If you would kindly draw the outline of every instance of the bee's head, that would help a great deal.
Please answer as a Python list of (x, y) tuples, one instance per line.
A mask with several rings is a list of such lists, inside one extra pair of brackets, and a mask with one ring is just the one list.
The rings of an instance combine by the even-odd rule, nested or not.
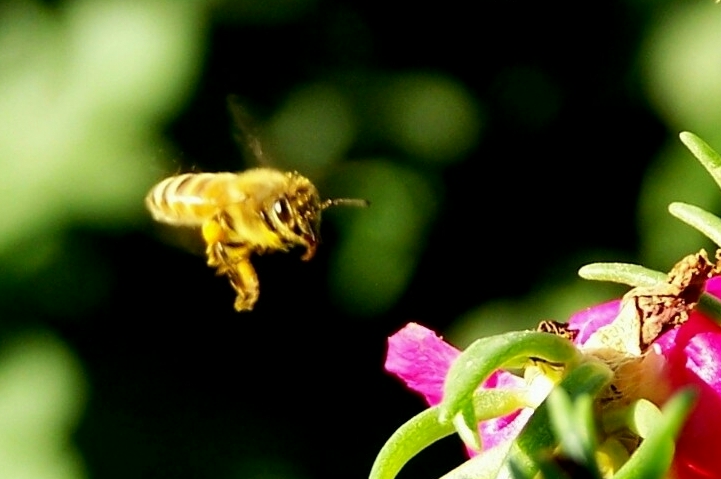
[(287, 189), (278, 196), (273, 202), (270, 214), (272, 220), (270, 225), (286, 243), (299, 245), (305, 247), (306, 251), (302, 257), (303, 260), (309, 260), (314, 256), (320, 239), (320, 224), (322, 211), (331, 206), (342, 205), (367, 206), (369, 202), (365, 200), (335, 199), (322, 201), (315, 186), (306, 178), (294, 172), (287, 174), (290, 182)]
[(319, 232), (321, 205), (320, 197), (314, 185), (306, 178), (296, 173), (287, 173), (283, 187), (279, 189), (261, 213), (262, 218), (268, 227), (278, 235), (282, 242), (288, 246), (299, 245), (306, 249), (302, 259), (307, 260), (314, 256), (319, 239)]
[(291, 231), (294, 238), (293, 242), (305, 247), (306, 251), (302, 257), (303, 260), (308, 260), (313, 257), (320, 239), (321, 202), (316, 187), (306, 179), (301, 177), (305, 181), (299, 184), (286, 195), (276, 201), (276, 207), (283, 211), (284, 223)]

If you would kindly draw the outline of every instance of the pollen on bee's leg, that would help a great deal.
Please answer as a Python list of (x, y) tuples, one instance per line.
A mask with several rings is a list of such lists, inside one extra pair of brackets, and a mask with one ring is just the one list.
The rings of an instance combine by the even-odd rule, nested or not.
[(252, 310), (258, 298), (257, 294), (255, 297), (250, 297), (242, 296), (239, 294), (236, 299), (234, 304), (234, 308), (239, 312), (252, 311)]
[(241, 261), (234, 264), (227, 272), (231, 285), (237, 294), (234, 306), (237, 311), (248, 311), (252, 310), (259, 297), (259, 283), (257, 275), (252, 265), (249, 261)]
[(220, 243), (225, 237), (225, 235), (222, 227), (215, 219), (211, 219), (203, 224), (202, 229), (202, 235), (205, 242), (209, 245), (216, 243)]

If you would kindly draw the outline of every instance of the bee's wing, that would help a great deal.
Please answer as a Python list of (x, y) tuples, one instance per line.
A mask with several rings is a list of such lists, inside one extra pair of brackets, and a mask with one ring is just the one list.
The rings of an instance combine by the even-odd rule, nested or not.
[(263, 149), (258, 130), (252, 116), (248, 113), (247, 109), (242, 106), (242, 102), (238, 96), (234, 95), (229, 95), (227, 99), (228, 109), (232, 119), (233, 129), (233, 137), (253, 163), (262, 166), (271, 166), (272, 162)]

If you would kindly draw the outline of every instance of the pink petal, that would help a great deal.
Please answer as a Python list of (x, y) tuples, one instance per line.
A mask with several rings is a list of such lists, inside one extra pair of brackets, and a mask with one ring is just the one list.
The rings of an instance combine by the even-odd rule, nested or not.
[(591, 334), (599, 328), (612, 322), (619, 313), (621, 302), (620, 300), (616, 300), (586, 309), (571, 316), (568, 322), (570, 329), (577, 330), (578, 332), (575, 342), (579, 344), (584, 344)]
[(423, 395), (429, 405), (433, 406), (441, 402), (443, 391), (443, 384), (450, 365), (459, 355), (460, 351), (444, 341), (431, 330), (415, 323), (409, 323), (388, 339), (388, 351), (385, 364), (385, 370), (399, 377), (410, 389)]
[[(519, 434), (534, 411), (532, 408), (522, 408), (511, 414), (482, 422), (479, 426), (481, 436), (484, 449), (489, 449), (513, 439)], [(519, 377), (504, 371), (497, 371), (488, 378), (482, 385), (483, 388), (488, 389), (498, 388), (505, 389), (521, 389), (527, 386), (525, 380)]]
[(664, 374), (671, 390), (678, 390), (685, 387), (693, 387), (699, 395), (696, 404), (687, 421), (679, 437), (675, 459), (678, 477), (689, 478), (719, 477), (718, 470), (719, 453), (721, 452), (721, 386), (721, 330), (717, 324), (699, 314), (692, 314), (690, 320), (681, 327), (666, 334), (657, 341), (660, 350), (666, 359)]
[[(523, 408), (509, 415), (502, 417), (482, 422), (479, 427), (480, 432), (484, 449), (489, 449), (512, 440), (518, 436), (534, 412), (534, 408)], [(509, 372), (505, 374), (510, 376)]]
[(715, 277), (706, 282), (706, 292), (718, 298), (721, 298), (721, 277)]

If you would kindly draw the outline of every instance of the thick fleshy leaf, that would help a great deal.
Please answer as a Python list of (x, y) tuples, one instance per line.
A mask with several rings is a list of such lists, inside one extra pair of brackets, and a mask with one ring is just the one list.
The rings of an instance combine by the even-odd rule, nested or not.
[(405, 464), (413, 457), (425, 448), (434, 442), (453, 433), (454, 429), (452, 424), (442, 423), (438, 420), (438, 406), (424, 410), (395, 431), (380, 451), (372, 467), (369, 479), (393, 479)]
[[(651, 287), (667, 281), (667, 274), (649, 269), (639, 265), (624, 263), (593, 263), (581, 267), (578, 272), (579, 276), (585, 279), (597, 281), (605, 281), (624, 284), (634, 287)], [(721, 318), (721, 301), (712, 295), (704, 293), (698, 305), (699, 310), (715, 317)], [(587, 308), (586, 312), (592, 309), (597, 317), (606, 317), (607, 311), (600, 310), (608, 304)], [(584, 325), (584, 329), (596, 330), (593, 325), (587, 325), (582, 318), (579, 322)], [(717, 235), (721, 241), (721, 235)]]
[[(383, 447), (377, 457), (371, 470), (370, 479), (392, 479), (410, 459), (435, 442), (455, 432), (454, 424), (440, 423), (438, 415), (438, 406), (427, 409), (417, 415), (396, 430)], [(473, 415), (483, 420), (505, 415), (525, 406), (523, 396), (512, 391), (500, 389), (482, 389), (475, 393), (473, 401)]]
[[(593, 403), (594, 397), (589, 395), (582, 395), (574, 401), (560, 387), (551, 392), (547, 400), (547, 406), (549, 410), (551, 426), (558, 441), (560, 449), (565, 456), (579, 464), (584, 464), (589, 470), (594, 471), (595, 465), (594, 452), (597, 446), (596, 441), (596, 431), (593, 414)], [(596, 472), (595, 477), (601, 475)]]
[(685, 391), (674, 396), (664, 407), (662, 416), (654, 429), (631, 456), (624, 466), (620, 468), (614, 478), (619, 479), (661, 479), (667, 476), (668, 471), (674, 457), (674, 439), (681, 428), (685, 419), (693, 405), (695, 394)]
[[(537, 465), (535, 458), (555, 445), (555, 439), (551, 433), (548, 411), (545, 404), (542, 404), (528, 421), (528, 425), (518, 437), (517, 442), (507, 441), (494, 448), (487, 450), (461, 465), (440, 479), (491, 479), (502, 477), (533, 477), (537, 471)], [(610, 380), (611, 372), (606, 366), (598, 362), (590, 362), (577, 366), (559, 385), (573, 398), (587, 394), (594, 395)]]
[(559, 336), (531, 331), (509, 333), (480, 339), (472, 344), (455, 360), (447, 374), (441, 411), (441, 420), (449, 421), (466, 406), (472, 397), (474, 391), (494, 372), (509, 365), (525, 363), (531, 357), (539, 358), (548, 362), (564, 364), (576, 362), (579, 358), (579, 352), (570, 341)]
[(602, 424), (603, 430), (607, 433), (613, 433), (627, 428), (642, 439), (648, 437), (661, 417), (661, 412), (657, 406), (651, 402), (645, 399), (641, 399), (624, 408), (615, 409), (604, 414), (602, 418)]
[(721, 246), (721, 218), (697, 206), (680, 202), (675, 202), (670, 204), (668, 208), (670, 213), (677, 218), (696, 229), (710, 239), (717, 245)]
[[(550, 450), (556, 445), (556, 439), (552, 433), (547, 403), (543, 403), (530, 418), (526, 426), (511, 447), (508, 458), (504, 467), (508, 467), (511, 461), (527, 473), (534, 473), (538, 468), (537, 459), (541, 454)], [(612, 371), (604, 364), (597, 361), (588, 361), (571, 370), (558, 386), (565, 390), (572, 399), (585, 395), (596, 396), (608, 384), (612, 377)]]
[(579, 276), (585, 279), (599, 281), (605, 281), (624, 284), (634, 287), (650, 287), (666, 281), (667, 275), (661, 272), (649, 269), (639, 265), (626, 263), (593, 263), (581, 267), (578, 272)]
[(679, 136), (684, 145), (691, 151), (706, 169), (713, 178), (721, 189), (721, 156), (712, 149), (708, 144), (692, 133), (688, 132), (682, 132)]
[(553, 476), (553, 469), (548, 470), (549, 466), (555, 466), (555, 457), (561, 457), (566, 461), (570, 461), (573, 465), (574, 477), (585, 477), (589, 479), (601, 479), (601, 473), (596, 457), (596, 452), (598, 448), (594, 412), (594, 405), (595, 397), (588, 394), (581, 395), (574, 400), (561, 388), (555, 388), (549, 395), (546, 402), (549, 412), (551, 426), (558, 444), (558, 453), (546, 459), (542, 456), (538, 462), (540, 471), (544, 478), (557, 477), (562, 478), (566, 476), (556, 472)]

